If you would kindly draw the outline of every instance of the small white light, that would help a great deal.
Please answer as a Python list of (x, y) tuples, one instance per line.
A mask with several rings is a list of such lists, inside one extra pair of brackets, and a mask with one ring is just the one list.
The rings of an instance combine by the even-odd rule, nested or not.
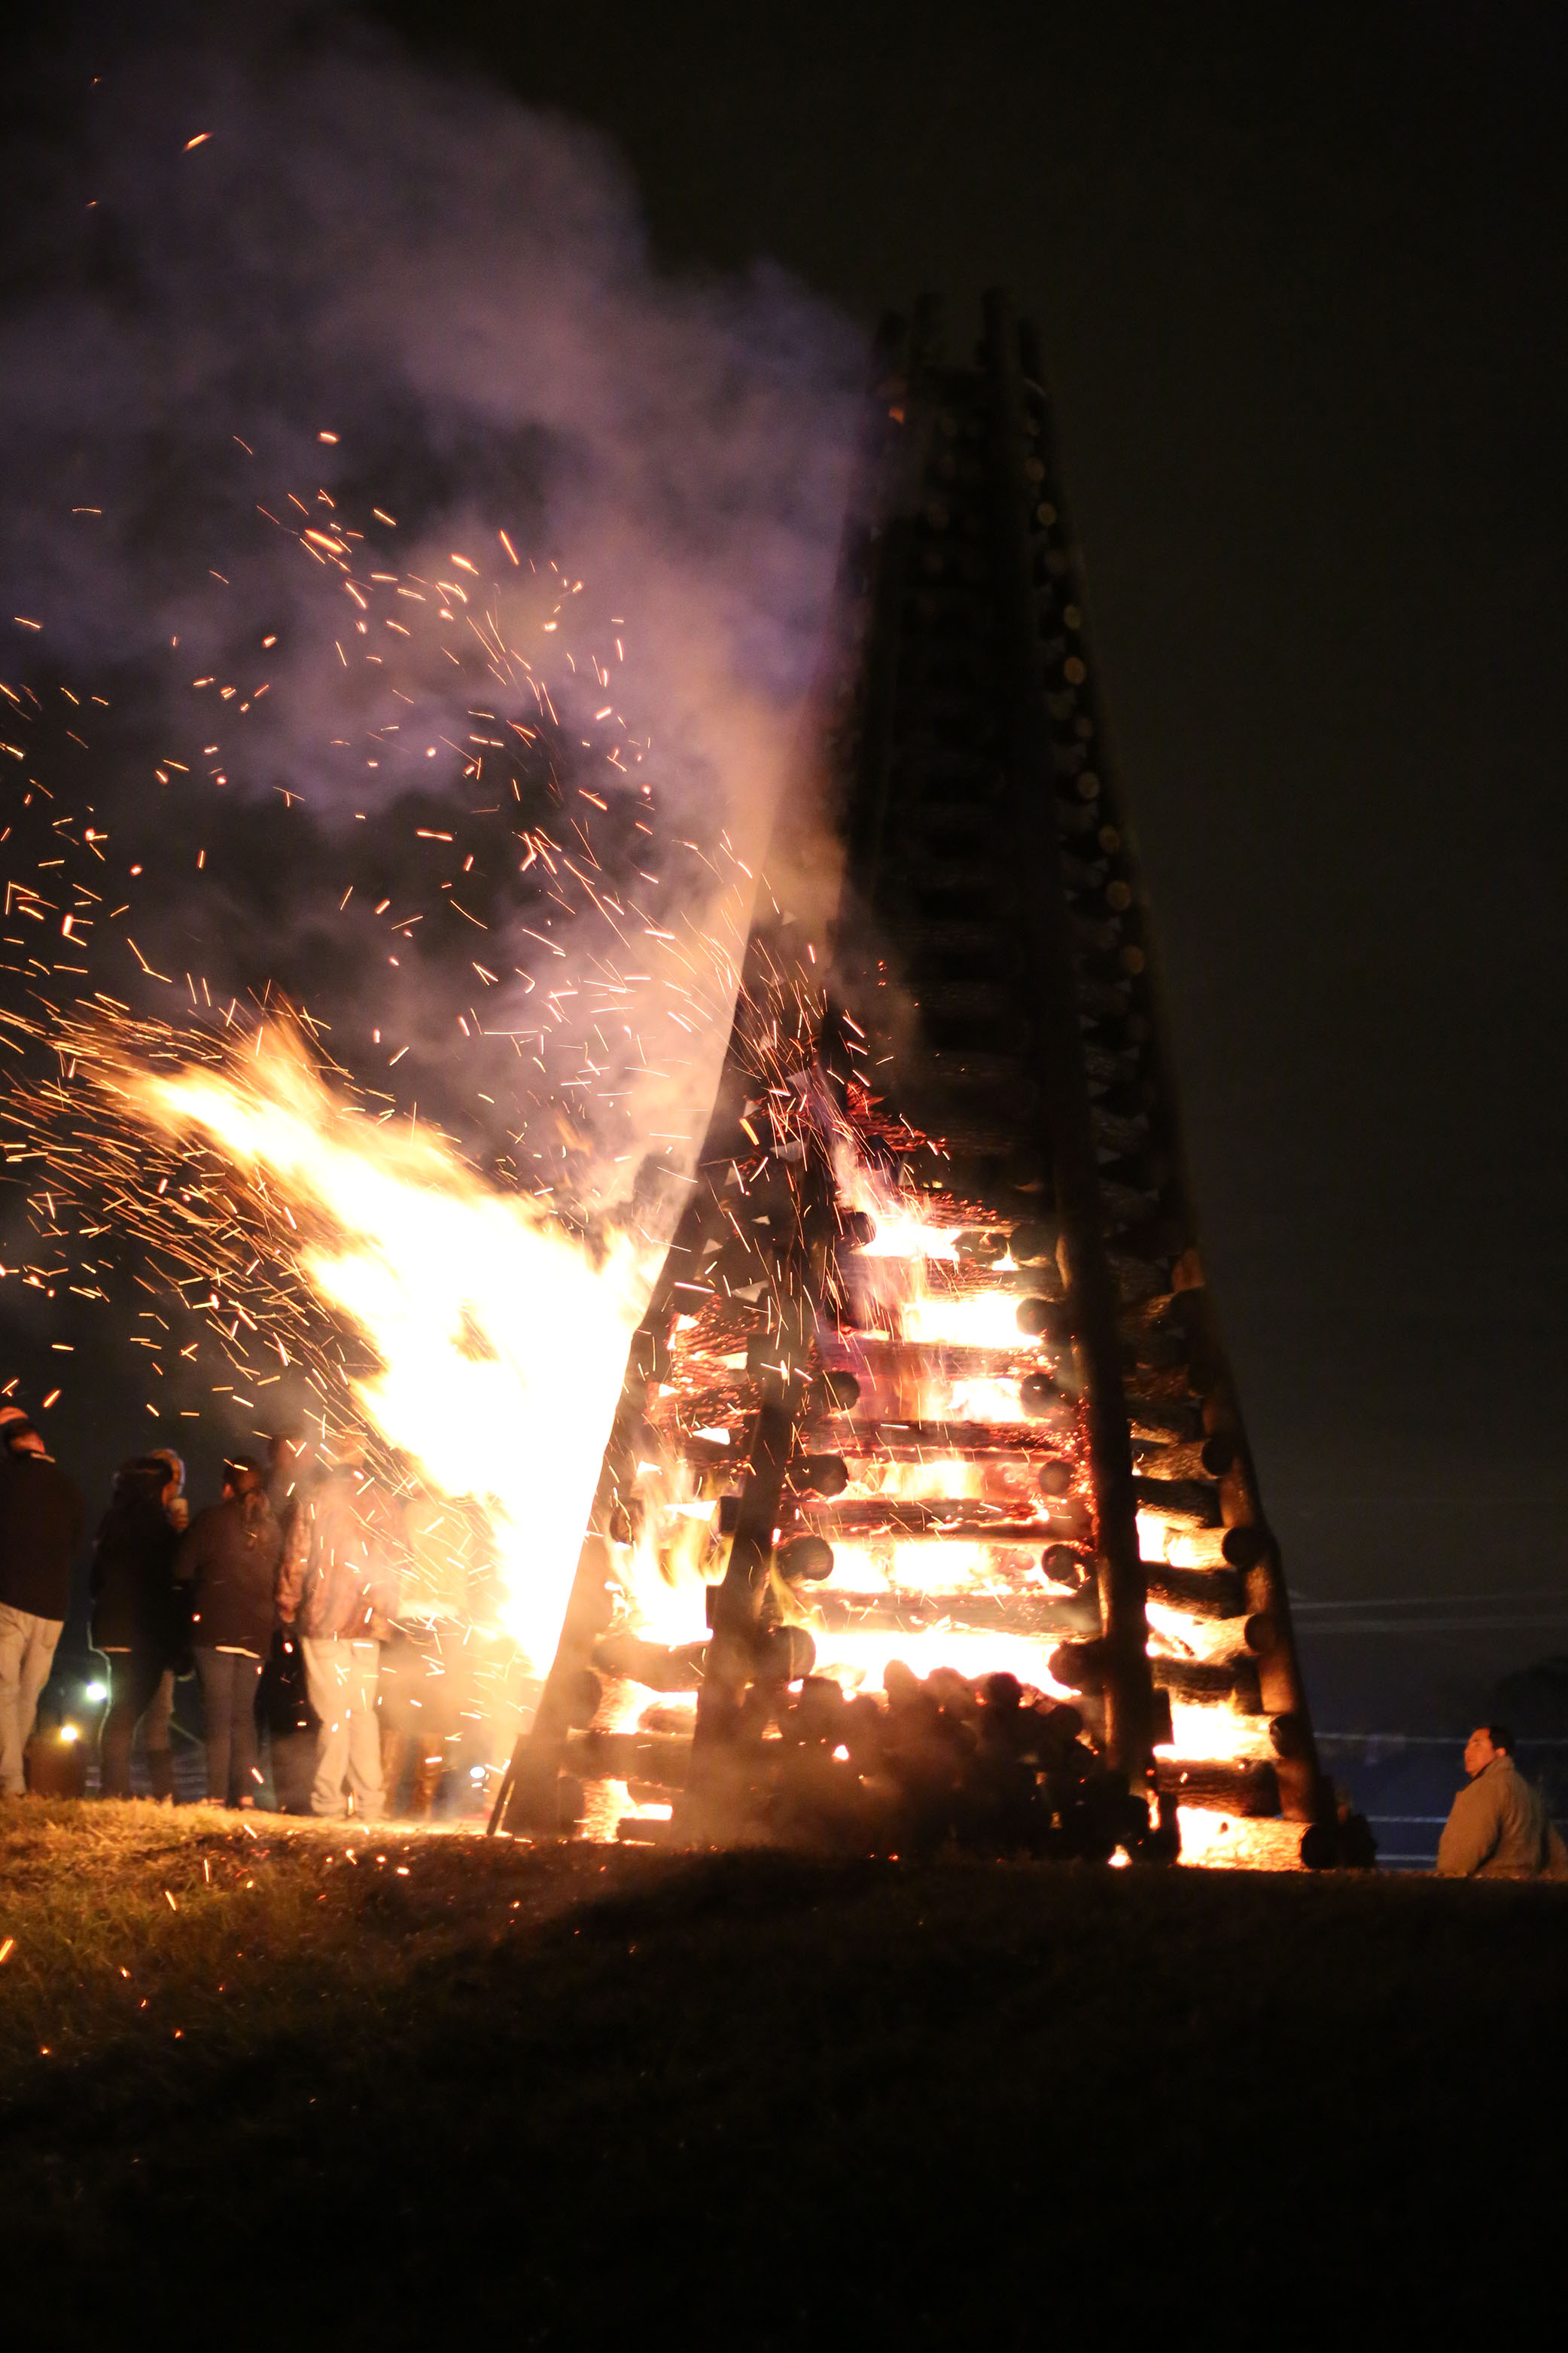
[(94, 1681), (85, 1686), (83, 1694), (88, 1703), (96, 1704), (102, 1703), (108, 1696), (108, 1687), (101, 1682)]
[(66, 1723), (59, 1727), (59, 1739), (65, 1743), (73, 1743), (80, 1737), (79, 1728), (73, 1724)]

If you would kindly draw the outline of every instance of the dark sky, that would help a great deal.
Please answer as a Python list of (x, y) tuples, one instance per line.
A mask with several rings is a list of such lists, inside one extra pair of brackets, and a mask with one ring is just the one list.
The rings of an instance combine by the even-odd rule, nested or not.
[[(1353, 5), (1307, 9), (895, 5), (751, 10), (482, 7), (388, 11), (416, 37), (458, 40), (524, 95), (601, 125), (631, 159), (661, 251), (682, 265), (773, 256), (864, 320), (930, 286), (947, 296), (955, 340), (975, 332), (981, 288), (1001, 281), (1043, 324), (1104, 674), (1163, 938), (1199, 1201), (1263, 1477), (1295, 1584), (1311, 1597), (1530, 1592), (1563, 1586), (1563, 1141), (1559, 1032), (1567, 997), (1560, 907), (1565, 724), (1563, 123), (1568, 30), (1552, 7)], [(1385, 1635), (1312, 1643), (1322, 1703), (1454, 1677), (1470, 1646), (1465, 1635), (1415, 1648)], [(1509, 1626), (1480, 1646), (1502, 1660), (1561, 1646), (1562, 1636)]]
[[(1042, 323), (1125, 790), (1140, 830), (1164, 954), (1198, 1197), (1256, 1451), (1293, 1585), (1310, 1598), (1537, 1593), (1562, 1588), (1564, 1261), (1558, 1031), (1565, 996), (1560, 898), (1564, 709), (1563, 137), (1567, 31), (1552, 6), (1337, 4), (1306, 8), (905, 5), (774, 8), (420, 5), (380, 10), (427, 58), (465, 57), (526, 100), (598, 126), (627, 158), (668, 265), (727, 269), (768, 255), (862, 322), (930, 287), (949, 298), (955, 343), (977, 332), (980, 290), (999, 281)], [(1314, 1641), (1321, 1713), (1418, 1707), (1478, 1656), (1505, 1663), (1568, 1645), (1547, 1627), (1429, 1643)]]

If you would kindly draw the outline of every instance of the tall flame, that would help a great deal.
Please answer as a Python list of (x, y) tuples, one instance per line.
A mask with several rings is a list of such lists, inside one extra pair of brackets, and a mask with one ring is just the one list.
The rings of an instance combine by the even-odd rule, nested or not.
[(660, 1253), (621, 1233), (600, 1259), (546, 1220), (533, 1202), (489, 1188), (437, 1136), (379, 1123), (329, 1090), (287, 1031), (263, 1031), (253, 1060), (171, 1077), (130, 1073), (124, 1082), (144, 1117), (174, 1134), (197, 1129), (251, 1181), (270, 1181), (300, 1234), (298, 1271), (321, 1301), (370, 1343), (381, 1368), (349, 1384), (364, 1419), (442, 1495), (479, 1500), (492, 1521), (507, 1598), (503, 1620), (541, 1675), (552, 1659), (634, 1334), (647, 1303)]

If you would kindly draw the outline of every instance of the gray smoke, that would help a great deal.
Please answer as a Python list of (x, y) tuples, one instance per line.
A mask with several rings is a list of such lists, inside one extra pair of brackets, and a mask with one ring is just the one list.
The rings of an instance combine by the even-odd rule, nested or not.
[(537, 1179), (627, 1185), (641, 1155), (696, 1136), (727, 1028), (727, 959), (738, 957), (749, 887), (818, 668), (849, 470), (859, 353), (850, 329), (773, 269), (710, 283), (670, 280), (650, 259), (634, 190), (598, 139), (472, 80), (433, 75), (363, 28), (286, 8), (253, 10), (224, 37), (146, 13), (118, 47), (97, 37), (49, 69), (47, 136), (7, 146), (12, 246), (0, 378), (0, 648), (21, 764), (4, 776), (15, 850), (93, 828), (98, 849), (69, 864), (100, 896), (52, 973), (26, 979), (47, 1005), (94, 989), (174, 1020), (205, 1020), (269, 985), (309, 1005), (344, 1065)]

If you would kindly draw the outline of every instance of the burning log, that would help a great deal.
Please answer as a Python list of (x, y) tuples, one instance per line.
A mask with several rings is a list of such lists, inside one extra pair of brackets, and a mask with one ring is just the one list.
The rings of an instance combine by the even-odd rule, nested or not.
[[(1035, 1457), (1056, 1441), (1056, 1432), (1040, 1420), (1026, 1423), (886, 1421), (854, 1424), (839, 1436), (845, 1453), (853, 1459), (914, 1462), (959, 1453), (968, 1461)], [(1062, 1408), (1062, 1419), (1069, 1419), (1069, 1409), (1052, 1391), (1051, 1403)]]
[(1134, 1477), (1133, 1487), (1138, 1507), (1184, 1528), (1205, 1529), (1219, 1525), (1220, 1504), (1216, 1488), (1209, 1482), (1160, 1478), (1140, 1475)]
[(1050, 1377), (1041, 1372), (1030, 1372), (1019, 1381), (1020, 1402), (1032, 1418), (1050, 1430), (1058, 1430), (1070, 1427), (1074, 1417), (1072, 1405)]
[(1163, 1756), (1156, 1759), (1155, 1784), (1159, 1792), (1183, 1804), (1245, 1818), (1276, 1817), (1281, 1812), (1280, 1792), (1275, 1767), (1265, 1761), (1239, 1760), (1175, 1760)]
[(1086, 1640), (1065, 1643), (1051, 1651), (1047, 1665), (1053, 1680), (1071, 1690), (1095, 1696), (1104, 1694), (1108, 1667), (1107, 1652), (1103, 1636), (1096, 1636)]
[(700, 1690), (705, 1672), (707, 1643), (700, 1642), (672, 1648), (649, 1642), (627, 1632), (598, 1641), (593, 1651), (593, 1665), (603, 1674), (637, 1683), (648, 1689), (668, 1693)]
[(1148, 1597), (1151, 1601), (1205, 1619), (1228, 1619), (1240, 1617), (1247, 1608), (1245, 1588), (1240, 1575), (1226, 1568), (1191, 1569), (1175, 1567), (1168, 1564), (1144, 1562)]
[(841, 1494), (849, 1482), (847, 1466), (839, 1455), (798, 1456), (791, 1465), (787, 1476), (788, 1485), (796, 1492), (814, 1493), (828, 1498)]
[[(866, 694), (837, 713), (849, 885), (910, 984), (896, 1002), (843, 924), (821, 1016), (825, 958), (791, 999), (792, 942), (763, 941), (748, 962), (757, 997), (704, 1154), (741, 1245), (689, 1240), (679, 1298), (701, 1300), (689, 1348), (670, 1328), (654, 1374), (679, 1409), (647, 1402), (667, 1462), (678, 1418), (693, 1494), (710, 1498), (721, 1467), (745, 1465), (717, 1529), (732, 1539), (723, 1585), (708, 1589), (710, 1644), (594, 1653), (701, 1694), (682, 1818), (687, 1835), (726, 1835), (734, 1823), (832, 1845), (916, 1851), (954, 1837), (980, 1852), (1168, 1853), (1176, 1798), (1248, 1814), (1316, 1803), (1286, 1605), (1194, 1253), (1136, 869), (1100, 752), (1100, 721), (1049, 466), (1049, 420), (1026, 340), (994, 300), (978, 371), (931, 376), (921, 347), (879, 364), (900, 380), (896, 436), (879, 393), (873, 442), (887, 460), (889, 525), (847, 559), (869, 621)], [(988, 1634), (1035, 1643), (1084, 1695), (1076, 1713), (1028, 1708), (1012, 1677), (886, 1668), (886, 1707), (816, 1677), (811, 1635), (780, 1622), (782, 1576), (822, 1639), (951, 1635), (972, 1660)], [(1273, 1764), (1159, 1759), (1161, 1824), (1150, 1821), (1143, 1781), (1152, 1747), (1170, 1746), (1172, 1702), (1271, 1716)], [(962, 410), (975, 459), (924, 506), (905, 497), (940, 404)], [(900, 1567), (922, 1591), (827, 1591), (832, 1538), (870, 1542), (874, 1583), (910, 1541), (938, 1548)], [(1228, 1628), (1227, 1657), (1149, 1653), (1149, 1603)], [(1182, 1567), (1141, 1558), (1139, 1514), (1166, 1525)], [(1060, 1599), (1009, 1572), (1007, 1546), (1033, 1545)], [(704, 1284), (764, 1287), (753, 1313), (722, 1308)], [(635, 1758), (573, 1735), (572, 1769)], [(990, 1385), (1014, 1383), (1023, 1422), (963, 1419), (1009, 1411)], [(730, 1391), (714, 1377), (720, 1354), (744, 1359)], [(956, 586), (960, 550), (986, 577)]]
[(564, 1759), (570, 1773), (583, 1780), (615, 1779), (645, 1784), (661, 1794), (685, 1788), (692, 1747), (691, 1737), (584, 1731), (571, 1734), (564, 1746)]
[(1213, 1526), (1188, 1526), (1184, 1529), (1182, 1543), (1194, 1567), (1250, 1570), (1261, 1560), (1269, 1546), (1266, 1532), (1254, 1526), (1234, 1526), (1222, 1529)]
[(1062, 1544), (1054, 1544), (1046, 1547), (1041, 1556), (1040, 1567), (1045, 1577), (1054, 1583), (1064, 1586), (1070, 1591), (1079, 1591), (1093, 1581), (1092, 1562), (1087, 1555)]
[(761, 1628), (753, 1639), (752, 1660), (758, 1683), (788, 1685), (810, 1674), (816, 1662), (816, 1643), (810, 1632), (803, 1626), (776, 1624)]
[(775, 1556), (775, 1565), (781, 1576), (791, 1584), (826, 1580), (834, 1574), (835, 1556), (831, 1546), (816, 1534), (795, 1536), (778, 1547)]
[(1004, 1597), (980, 1594), (932, 1595), (894, 1591), (872, 1597), (826, 1592), (813, 1600), (813, 1615), (824, 1633), (886, 1629), (890, 1640), (933, 1626), (1024, 1633), (1039, 1639), (1048, 1635), (1093, 1636), (1099, 1632), (1098, 1599), (1087, 1588), (1070, 1599), (1055, 1600), (1033, 1596)]
[[(1257, 1696), (1256, 1673), (1248, 1662), (1180, 1659), (1163, 1652), (1155, 1652), (1151, 1659), (1154, 1683), (1174, 1699), (1189, 1704), (1213, 1704), (1243, 1703)], [(1258, 1713), (1258, 1708), (1241, 1705), (1240, 1713)]]
[(1033, 1367), (1020, 1367), (1020, 1358), (1033, 1356), (1037, 1352), (1021, 1335), (1016, 1347), (970, 1345), (936, 1342), (890, 1342), (873, 1335), (861, 1335), (867, 1375), (880, 1381), (889, 1381), (901, 1374), (913, 1383), (936, 1377), (953, 1379), (1024, 1378)]
[[(1150, 1667), (1155, 1687), (1186, 1704), (1230, 1706), (1241, 1713), (1260, 1714), (1256, 1671), (1250, 1660), (1211, 1661), (1181, 1659), (1158, 1651), (1151, 1655)], [(1078, 1692), (1097, 1695), (1104, 1692), (1110, 1665), (1102, 1638), (1063, 1643), (1050, 1654), (1050, 1671), (1054, 1679)]]
[(1163, 1481), (1216, 1481), (1234, 1467), (1237, 1445), (1233, 1434), (1223, 1431), (1196, 1440), (1176, 1441), (1161, 1434), (1154, 1441), (1135, 1438), (1135, 1454), (1141, 1473)]
[(879, 1497), (836, 1504), (806, 1507), (813, 1530), (843, 1538), (893, 1535), (900, 1538), (1039, 1545), (1047, 1539), (1071, 1539), (1083, 1534), (1083, 1514), (1065, 1512), (1046, 1516), (1023, 1516), (998, 1504), (961, 1501), (921, 1501)]
[(1134, 1441), (1171, 1444), (1193, 1440), (1203, 1434), (1202, 1405), (1195, 1399), (1162, 1398), (1127, 1394), (1126, 1400), (1131, 1433)]

